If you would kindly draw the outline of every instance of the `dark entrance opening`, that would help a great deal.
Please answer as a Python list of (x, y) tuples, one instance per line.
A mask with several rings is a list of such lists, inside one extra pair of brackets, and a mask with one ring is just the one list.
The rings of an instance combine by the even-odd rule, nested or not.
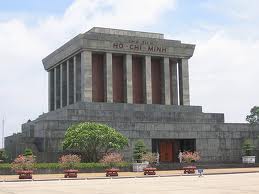
[(183, 153), (183, 151), (196, 151), (196, 140), (194, 139), (152, 139), (152, 152), (157, 153), (159, 153), (159, 161), (162, 162), (179, 162), (178, 156), (180, 149)]

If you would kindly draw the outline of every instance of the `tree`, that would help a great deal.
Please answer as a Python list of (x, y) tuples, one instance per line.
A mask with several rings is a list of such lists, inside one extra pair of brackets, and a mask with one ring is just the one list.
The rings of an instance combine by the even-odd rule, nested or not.
[(143, 155), (146, 154), (147, 150), (145, 144), (143, 140), (140, 140), (136, 141), (136, 142), (134, 146), (133, 153), (133, 157), (135, 161), (140, 162), (141, 162), (142, 158)]
[(123, 149), (128, 143), (128, 139), (120, 133), (114, 129), (106, 125), (97, 123), (86, 122), (73, 125), (67, 129), (63, 143), (63, 149), (68, 151), (77, 153), (81, 155), (83, 161), (93, 162), (97, 162), (107, 153), (114, 151)]
[(247, 156), (251, 156), (253, 151), (255, 148), (255, 147), (251, 139), (245, 139), (244, 143), (243, 141), (242, 149), (246, 157)]
[(30, 148), (26, 148), (23, 155), (26, 156), (33, 156), (33, 153), (31, 149)]
[(0, 149), (0, 162), (8, 162), (9, 157), (8, 156), (8, 155), (4, 149)]
[(251, 124), (259, 124), (259, 106), (254, 106), (250, 111), (250, 115), (247, 115), (246, 120), (247, 121)]

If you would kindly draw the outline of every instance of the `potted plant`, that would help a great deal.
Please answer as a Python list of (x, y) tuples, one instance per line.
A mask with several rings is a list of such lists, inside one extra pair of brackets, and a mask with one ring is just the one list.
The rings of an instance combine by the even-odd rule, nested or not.
[(148, 162), (147, 161), (143, 161), (142, 157), (145, 153), (146, 155), (147, 150), (143, 140), (139, 140), (135, 143), (133, 151), (133, 160), (134, 158), (133, 167), (133, 172), (143, 172), (143, 169), (147, 167), (148, 166)]
[(147, 152), (149, 153), (144, 154), (142, 157), (143, 160), (148, 162), (148, 166), (143, 169), (144, 171), (144, 175), (155, 175), (156, 173), (155, 171), (158, 169), (154, 167), (154, 166), (157, 161), (157, 153)]
[(122, 162), (123, 162), (123, 156), (119, 153), (106, 153), (108, 154), (104, 155), (103, 159), (100, 160), (100, 162), (105, 164), (109, 167), (104, 171), (106, 171), (106, 175), (107, 177), (110, 176), (118, 176), (119, 169), (117, 167), (116, 169), (116, 164)]
[(64, 155), (60, 157), (59, 162), (60, 163), (60, 167), (64, 169), (64, 178), (77, 178), (77, 173), (79, 172), (76, 168), (77, 164), (79, 164), (81, 160), (81, 157), (77, 155), (73, 154), (67, 154), (69, 155)]
[(255, 156), (252, 154), (255, 148), (255, 147), (251, 139), (247, 139), (243, 142), (242, 147), (242, 149), (244, 153), (244, 156), (242, 156), (242, 162), (248, 164), (254, 164), (255, 162), (256, 156)]
[(184, 173), (184, 174), (188, 173), (189, 174), (195, 173), (196, 167), (193, 163), (194, 163), (199, 160), (200, 160), (200, 154), (198, 152), (194, 151), (195, 152), (188, 151), (184, 151), (182, 154), (182, 160), (184, 163), (188, 163), (186, 164), (188, 165), (183, 167)]
[(35, 156), (31, 155), (26, 156), (22, 155), (20, 155), (12, 162), (11, 166), (12, 170), (16, 170), (14, 171), (19, 175), (19, 179), (32, 179), (33, 169), (35, 169)]

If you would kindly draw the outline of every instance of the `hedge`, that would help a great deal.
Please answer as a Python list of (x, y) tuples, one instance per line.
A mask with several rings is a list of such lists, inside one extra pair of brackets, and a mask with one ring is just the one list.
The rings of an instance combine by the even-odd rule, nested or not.
[[(80, 163), (76, 165), (78, 169), (99, 169), (106, 168), (107, 166), (106, 164), (100, 163)], [(35, 166), (36, 169), (58, 169), (60, 168), (60, 164), (58, 163), (36, 163)], [(122, 163), (118, 163), (116, 166), (121, 168), (126, 167), (130, 167), (131, 165), (131, 163), (128, 163), (124, 162)], [(9, 169), (11, 168), (11, 164), (9, 163), (3, 163), (1, 164), (0, 165), (0, 169)]]

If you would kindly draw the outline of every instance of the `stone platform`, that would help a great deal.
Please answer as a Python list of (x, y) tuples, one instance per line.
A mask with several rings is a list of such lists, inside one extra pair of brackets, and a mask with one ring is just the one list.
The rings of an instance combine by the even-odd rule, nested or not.
[(127, 160), (131, 161), (134, 142), (138, 139), (144, 139), (145, 143), (150, 150), (152, 150), (152, 139), (195, 139), (195, 148), (201, 154), (203, 162), (241, 162), (241, 147), (242, 141), (246, 138), (251, 138), (255, 140), (259, 133), (259, 126), (251, 126), (247, 124), (230, 124), (224, 123), (224, 114), (208, 113), (203, 113), (201, 106), (181, 106), (165, 105), (143, 104), (107, 103), (96, 103), (78, 102), (78, 103), (41, 115), (36, 120), (22, 124), (22, 133), (7, 137), (5, 140), (6, 149), (11, 153), (14, 159), (16, 153), (21, 153), (26, 147), (30, 147), (37, 156), (39, 161), (46, 162), (50, 162), (57, 161), (59, 155), (62, 151), (62, 141), (66, 130), (71, 124), (88, 121), (95, 122), (104, 123), (118, 130), (130, 140), (129, 147), (124, 150), (124, 154)]

